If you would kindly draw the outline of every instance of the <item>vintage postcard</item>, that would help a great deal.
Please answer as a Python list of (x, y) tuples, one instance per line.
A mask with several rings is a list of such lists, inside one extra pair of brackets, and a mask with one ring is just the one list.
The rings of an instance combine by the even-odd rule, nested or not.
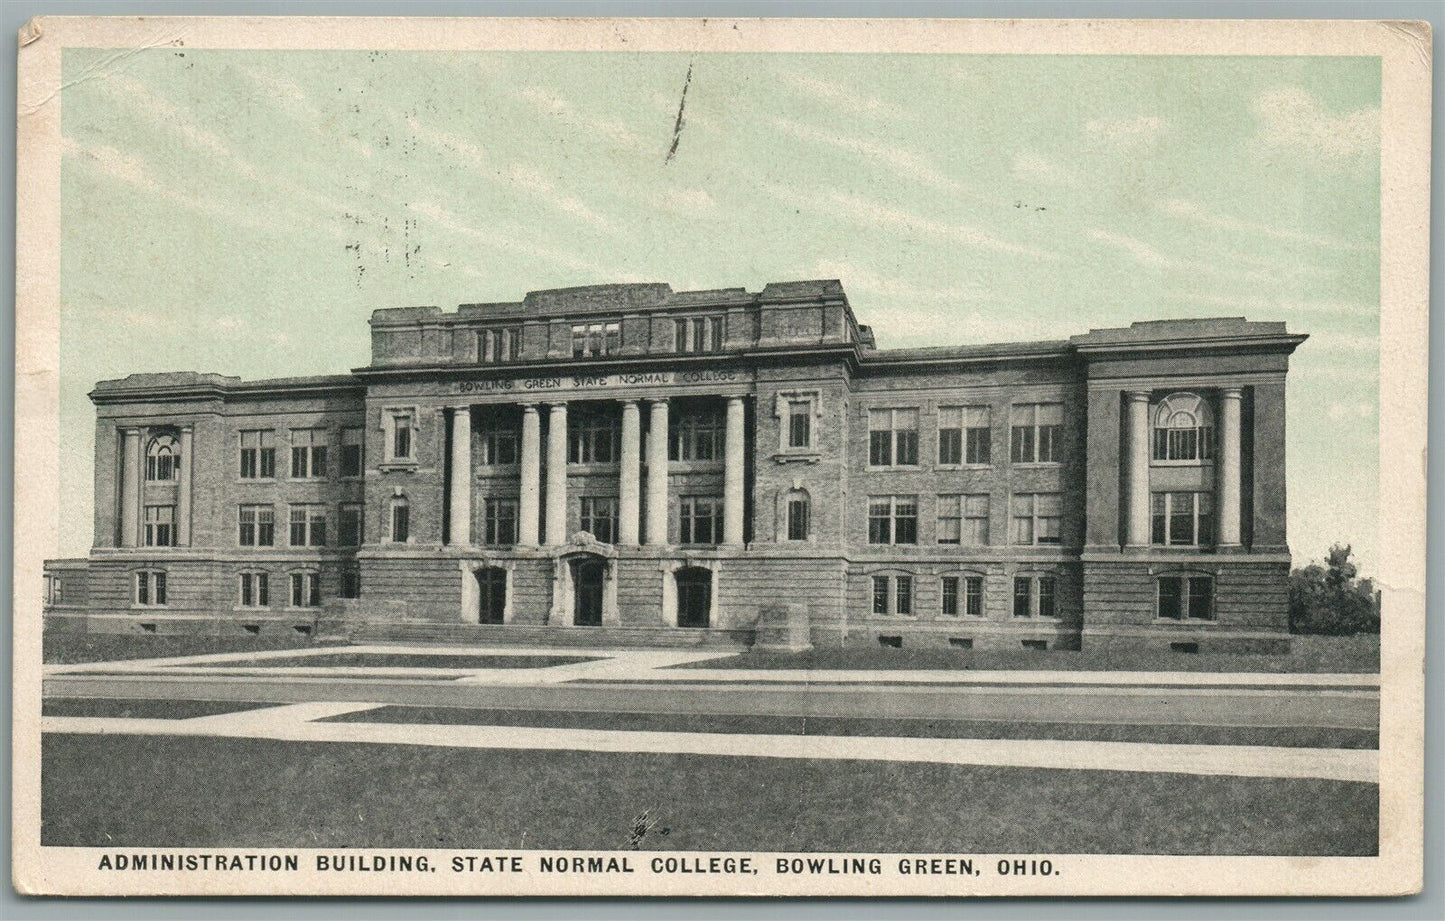
[(32, 894), (598, 895), (1393, 895), (1418, 891), (1421, 875), (1430, 30), (1419, 23), (1352, 22), (37, 18), (20, 34), (13, 884)]

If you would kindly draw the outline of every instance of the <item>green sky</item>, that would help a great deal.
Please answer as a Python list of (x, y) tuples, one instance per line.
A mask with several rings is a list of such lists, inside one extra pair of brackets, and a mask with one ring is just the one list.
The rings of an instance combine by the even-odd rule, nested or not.
[[(63, 99), (61, 554), (84, 554), (91, 540), (93, 410), (85, 395), (94, 381), (141, 371), (208, 370), (251, 378), (340, 372), (368, 361), (368, 316), (377, 307), (515, 300), (530, 289), (624, 281), (667, 281), (679, 290), (820, 277), (841, 279), (860, 321), (875, 326), (881, 347), (1054, 338), (1141, 319), (1214, 315), (1281, 321), (1312, 336), (1292, 360), (1288, 422), (1290, 542), (1297, 558), (1318, 557), (1333, 540), (1353, 542), (1368, 569), (1376, 554), (1379, 252), (1379, 60), (1370, 58), (268, 52), (152, 49), (124, 56), (105, 50), (66, 50)], [(693, 69), (679, 145), (667, 159), (687, 69)]]

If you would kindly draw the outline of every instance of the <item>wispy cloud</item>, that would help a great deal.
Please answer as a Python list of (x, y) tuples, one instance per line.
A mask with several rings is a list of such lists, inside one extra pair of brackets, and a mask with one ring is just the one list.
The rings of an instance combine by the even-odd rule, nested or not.
[(1268, 281), (1275, 277), (1271, 273), (1259, 268), (1243, 268), (1224, 259), (1212, 262), (1167, 254), (1151, 244), (1132, 236), (1094, 227), (1085, 233), (1089, 239), (1122, 251), (1139, 264), (1152, 269), (1189, 275), (1243, 280)]
[(803, 94), (828, 104), (833, 107), (852, 114), (864, 113), (875, 114), (885, 110), (885, 106), (881, 99), (872, 95), (861, 93), (843, 84), (798, 71), (784, 71), (780, 74), (784, 83)]
[(507, 174), (511, 187), (531, 195), (558, 210), (573, 216), (601, 230), (614, 233), (615, 228), (611, 220), (591, 207), (580, 199), (558, 189), (557, 185), (539, 171), (529, 166), (513, 166)]
[(583, 137), (601, 137), (630, 150), (643, 151), (659, 147), (666, 148), (663, 144), (650, 144), (623, 122), (589, 114), (581, 111), (569, 101), (551, 90), (537, 86), (528, 86), (519, 91), (519, 97), (530, 103), (547, 115), (575, 130)]
[(1245, 311), (1251, 319), (1266, 320), (1288, 317), (1339, 317), (1372, 318), (1377, 315), (1378, 305), (1369, 302), (1327, 298), (1316, 299), (1262, 296), (1258, 295), (1218, 295), (1193, 292), (1164, 292), (1160, 297), (1168, 302), (1222, 309)]
[(904, 306), (925, 303), (932, 305), (984, 301), (992, 300), (992, 296), (980, 287), (955, 285), (932, 287), (911, 282), (902, 271), (895, 275), (884, 276), (866, 267), (851, 262), (825, 259), (817, 262), (810, 273), (814, 277), (840, 279), (848, 291), (863, 291), (888, 299), (905, 302)]
[(1369, 107), (1338, 114), (1327, 111), (1318, 97), (1301, 87), (1285, 86), (1265, 92), (1255, 99), (1252, 109), (1258, 121), (1257, 144), (1267, 153), (1285, 153), (1301, 156), (1309, 162), (1326, 167), (1340, 167), (1360, 162), (1380, 148), (1380, 113), (1377, 107)]
[(841, 150), (896, 170), (901, 178), (912, 179), (949, 192), (977, 197), (977, 193), (966, 184), (942, 172), (916, 152), (898, 145), (823, 130), (793, 120), (774, 118), (771, 123), (778, 130), (799, 139)]
[(1169, 129), (1168, 122), (1160, 116), (1140, 115), (1128, 117), (1091, 119), (1085, 123), (1084, 130), (1087, 137), (1096, 143), (1119, 147), (1151, 147), (1158, 143)]
[(1179, 198), (1173, 198), (1160, 201), (1156, 207), (1170, 215), (1187, 219), (1203, 225), (1244, 234), (1250, 234), (1283, 241), (1300, 243), (1325, 248), (1373, 252), (1378, 248), (1369, 242), (1347, 240), (1314, 233), (1309, 233), (1258, 221), (1250, 221), (1213, 211), (1198, 202)]
[(1014, 178), (1026, 181), (1034, 181), (1063, 186), (1077, 186), (1080, 182), (1080, 175), (1074, 170), (1032, 151), (1019, 151), (1014, 154), (1011, 166), (1011, 172)]

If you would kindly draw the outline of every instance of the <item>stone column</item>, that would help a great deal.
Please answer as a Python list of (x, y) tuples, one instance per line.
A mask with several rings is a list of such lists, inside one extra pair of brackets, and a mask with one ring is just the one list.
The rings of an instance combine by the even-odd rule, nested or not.
[(1151, 518), (1149, 479), (1150, 454), (1149, 433), (1149, 391), (1129, 391), (1125, 394), (1127, 402), (1127, 452), (1126, 456), (1127, 508), (1126, 547), (1146, 547), (1150, 544)]
[(639, 544), (640, 516), (640, 477), (641, 455), (640, 412), (637, 400), (624, 400), (622, 406), (620, 472), (619, 493), (619, 515), (618, 538), (621, 545), (633, 546)]
[(125, 547), (134, 547), (138, 545), (140, 507), (144, 475), (141, 445), (141, 433), (139, 429), (124, 429), (121, 465), (120, 528), (120, 546)]
[(451, 409), (451, 443), (448, 546), (469, 546), (471, 542), (471, 498), (472, 476), (471, 447), (471, 414), (469, 405)]
[(193, 441), (193, 426), (185, 426), (180, 429), (180, 451), (178, 479), (177, 519), (176, 524), (177, 546), (186, 547), (192, 544), (192, 488), (193, 465), (192, 461)]
[(645, 541), (648, 546), (660, 546), (668, 544), (668, 459), (669, 423), (667, 399), (654, 399), (650, 405), (650, 420), (647, 445), (647, 516)]
[(733, 396), (727, 399), (725, 434), (723, 513), (723, 543), (731, 545), (743, 544), (745, 507), (744, 491), (745, 483), (745, 418), (743, 397)]
[(1218, 523), (1217, 547), (1238, 547), (1241, 542), (1241, 415), (1242, 389), (1237, 387), (1227, 387), (1220, 390), (1221, 419), (1217, 467)]
[(567, 507), (567, 460), (568, 454), (567, 409), (566, 403), (555, 403), (550, 406), (547, 448), (546, 539), (547, 544), (555, 546), (566, 543)]
[(540, 480), (541, 458), (540, 421), (537, 405), (524, 405), (523, 410), (521, 440), (519, 518), (518, 543), (525, 546), (536, 546), (539, 540)]

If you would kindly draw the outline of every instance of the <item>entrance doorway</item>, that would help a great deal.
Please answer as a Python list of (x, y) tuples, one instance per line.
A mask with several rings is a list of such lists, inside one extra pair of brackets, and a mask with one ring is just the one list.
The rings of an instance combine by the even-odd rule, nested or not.
[(606, 563), (600, 560), (587, 559), (577, 561), (573, 564), (574, 602), (574, 624), (584, 626), (600, 625), (602, 621), (605, 571)]
[(503, 624), (505, 620), (505, 609), (507, 597), (506, 570), (496, 567), (486, 567), (476, 571), (479, 605), (479, 624)]
[(710, 617), (712, 593), (712, 571), (698, 567), (685, 567), (676, 572), (678, 615), (678, 626), (683, 627), (705, 628), (710, 625)]

